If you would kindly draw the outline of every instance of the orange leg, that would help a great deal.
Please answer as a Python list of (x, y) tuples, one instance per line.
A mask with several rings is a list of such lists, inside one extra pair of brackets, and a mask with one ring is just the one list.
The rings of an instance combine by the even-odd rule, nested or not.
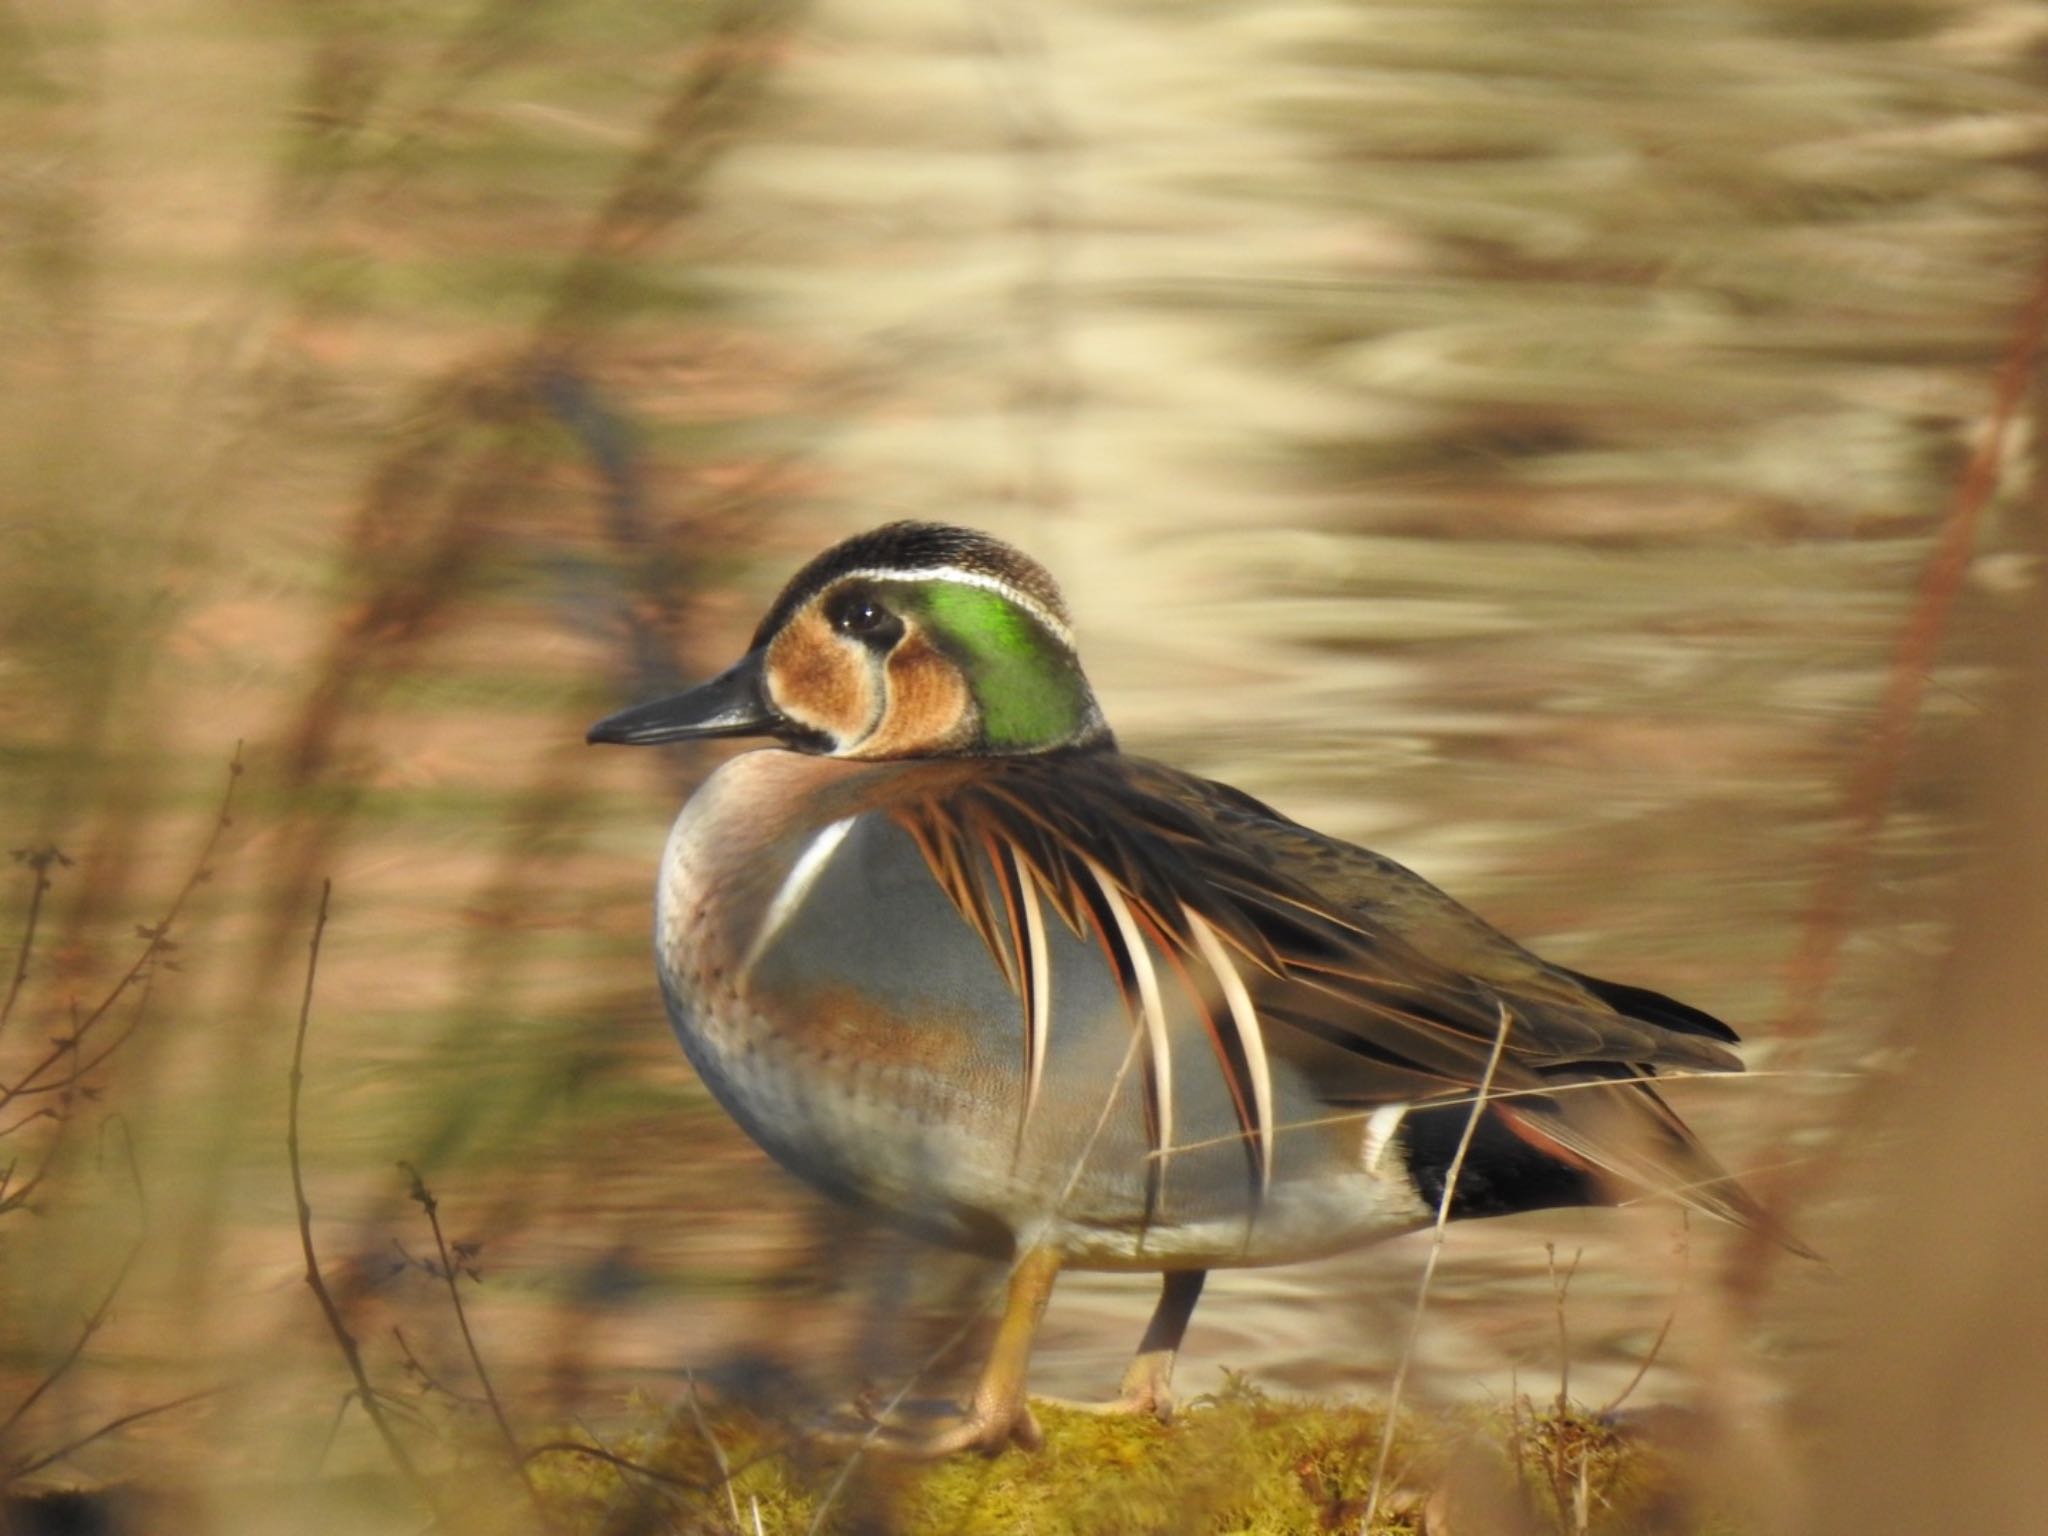
[(961, 1421), (929, 1435), (889, 1443), (887, 1448), (902, 1454), (937, 1457), (971, 1449), (995, 1456), (1012, 1443), (1031, 1451), (1039, 1448), (1044, 1440), (1025, 1398), (1030, 1351), (1060, 1267), (1060, 1256), (1050, 1248), (1034, 1248), (1023, 1255), (1011, 1277), (1004, 1311), (990, 1355)]

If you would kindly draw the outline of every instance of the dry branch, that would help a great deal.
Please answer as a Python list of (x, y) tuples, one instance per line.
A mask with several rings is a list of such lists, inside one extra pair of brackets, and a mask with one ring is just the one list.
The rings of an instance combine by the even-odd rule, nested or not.
[(705, 1485), (699, 1481), (661, 1470), (582, 1442), (564, 1440), (545, 1442), (524, 1453), (528, 1463), (545, 1455), (572, 1454), (598, 1461), (653, 1481), (697, 1493), (706, 1491)]
[(128, 1253), (100, 1302), (82, 1323), (68, 1350), (0, 1423), (0, 1439), (4, 1437), (34, 1405), (74, 1367), (86, 1347), (103, 1326), (110, 1308), (123, 1287), (140, 1250), (139, 1241)]
[(1966, 576), (1982, 513), (1997, 488), (2012, 424), (2034, 381), (2048, 323), (2048, 266), (2044, 266), (2017, 324), (1995, 382), (1990, 420), (1956, 483), (1935, 548), (1923, 572), (1919, 595), (1896, 649), (1868, 745), (1844, 795), (1844, 810), (1850, 822), (1812, 896), (1791, 970), (1781, 1035), (1806, 1035), (1818, 1027), (1821, 1006), (1834, 974), (1876, 835), (1888, 815), (1920, 705), (1952, 609)]
[(472, 1331), (460, 1293), (457, 1270), (438, 1219), (438, 1202), (415, 1167), (408, 1163), (400, 1164), (411, 1180), (410, 1196), (424, 1211), (435, 1239), (439, 1263), (436, 1273), (444, 1280), (467, 1352), (490, 1411), (503, 1440), (511, 1466), (517, 1474), (544, 1529), (552, 1524), (532, 1479), (522, 1449), (492, 1383)]
[(298, 1017), (289, 1085), (287, 1148), (307, 1284), (312, 1291), (356, 1384), (357, 1394), (391, 1458), (440, 1526), (449, 1525), (439, 1498), (386, 1418), (378, 1395), (369, 1380), (358, 1346), (321, 1274), (312, 1235), (312, 1209), (305, 1193), (299, 1135), (299, 1119), (303, 1080), (303, 1062), (320, 951), (328, 918), (332, 880), (322, 882), (320, 900), (310, 941), (304, 992)]
[(53, 884), (47, 872), (52, 864), (68, 867), (73, 862), (53, 844), (44, 847), (12, 850), (12, 856), (16, 862), (26, 865), (34, 875), (34, 882), (24, 926), (24, 934), (15, 969), (4, 1004), (0, 1004), (0, 1032), (4, 1030), (13, 1013), (26, 979), (45, 896)]
[[(189, 874), (162, 917), (155, 925), (137, 925), (136, 934), (145, 942), (140, 953), (91, 1012), (75, 1020), (69, 1033), (56, 1038), (48, 1052), (22, 1077), (0, 1089), (0, 1108), (27, 1094), (71, 1086), (82, 1073), (74, 1071), (66, 1083), (36, 1087), (46, 1074), (70, 1056), (75, 1068), (84, 1038), (105, 1019), (119, 999), (139, 984), (146, 986), (156, 964), (177, 949), (170, 935), (193, 893), (212, 876), (212, 859), (225, 832), (233, 825), (232, 813), (237, 785), (243, 773), (242, 744), (238, 742), (229, 764), (227, 780), (216, 815)], [(94, 1068), (135, 1031), (139, 1015), (110, 1047), (91, 1060)], [(20, 966), (27, 966), (26, 951)]]
[(217, 1395), (224, 1389), (215, 1387), (193, 1392), (166, 1402), (131, 1411), (111, 1419), (94, 1429), (31, 1461), (9, 1470), (6, 1480), (16, 1481), (33, 1475), (129, 1425)]

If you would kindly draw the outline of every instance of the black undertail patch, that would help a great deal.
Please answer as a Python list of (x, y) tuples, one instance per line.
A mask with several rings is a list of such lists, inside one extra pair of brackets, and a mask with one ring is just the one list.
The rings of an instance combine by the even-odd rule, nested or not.
[[(1598, 1179), (1583, 1168), (1547, 1153), (1509, 1127), (1496, 1107), (1481, 1113), (1448, 1209), (1451, 1219), (1493, 1216), (1531, 1210), (1609, 1203)], [(1432, 1210), (1440, 1207), (1446, 1182), (1473, 1107), (1467, 1102), (1413, 1108), (1404, 1118), (1397, 1142), (1417, 1194)], [(1549, 1103), (1540, 1098), (1532, 1106)]]

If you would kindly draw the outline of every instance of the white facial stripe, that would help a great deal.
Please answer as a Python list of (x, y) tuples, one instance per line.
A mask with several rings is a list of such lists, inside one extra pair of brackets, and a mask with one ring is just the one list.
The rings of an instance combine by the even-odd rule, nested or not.
[(852, 827), (855, 818), (848, 817), (829, 825), (813, 839), (794, 863), (772, 902), (742, 966), (742, 974), (750, 973), (755, 963), (782, 928), (801, 906), (817, 879)]
[(1361, 1160), (1364, 1171), (1375, 1176), (1382, 1176), (1379, 1165), (1383, 1160), (1402, 1122), (1412, 1106), (1407, 1103), (1394, 1103), (1375, 1109), (1366, 1119)]
[(951, 566), (937, 566), (916, 569), (866, 568), (845, 573), (833, 583), (853, 579), (911, 583), (938, 580), (956, 582), (996, 593), (1032, 615), (1070, 651), (1073, 647), (1073, 638), (1068, 625), (1038, 599), (1016, 586), (988, 573)]

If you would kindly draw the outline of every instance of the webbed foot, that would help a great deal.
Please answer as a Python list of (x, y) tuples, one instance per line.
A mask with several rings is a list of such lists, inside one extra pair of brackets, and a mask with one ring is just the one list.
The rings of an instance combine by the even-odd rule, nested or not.
[(1013, 1445), (1028, 1452), (1042, 1448), (1044, 1435), (1026, 1403), (1020, 1399), (1013, 1405), (980, 1404), (964, 1411), (954, 1404), (908, 1404), (889, 1419), (859, 1424), (844, 1416), (817, 1432), (815, 1442), (827, 1450), (849, 1454), (870, 1453), (910, 1460), (931, 1460), (969, 1451), (995, 1457)]
[(933, 1426), (893, 1423), (872, 1424), (856, 1436), (839, 1436), (827, 1431), (825, 1441), (914, 1459), (932, 1459), (970, 1450), (993, 1456), (1013, 1445), (1033, 1452), (1043, 1446), (1043, 1434), (1026, 1401), (1025, 1384), (1030, 1347), (1059, 1270), (1059, 1255), (1051, 1248), (1034, 1248), (1022, 1254), (1011, 1274), (1005, 1308), (988, 1361), (965, 1412), (945, 1415)]
[(1067, 1409), (1094, 1414), (1151, 1416), (1163, 1423), (1171, 1423), (1177, 1406), (1171, 1390), (1171, 1379), (1177, 1351), (1170, 1349), (1143, 1351), (1135, 1357), (1123, 1376), (1117, 1397), (1106, 1401), (1087, 1401), (1045, 1397), (1038, 1400)]

